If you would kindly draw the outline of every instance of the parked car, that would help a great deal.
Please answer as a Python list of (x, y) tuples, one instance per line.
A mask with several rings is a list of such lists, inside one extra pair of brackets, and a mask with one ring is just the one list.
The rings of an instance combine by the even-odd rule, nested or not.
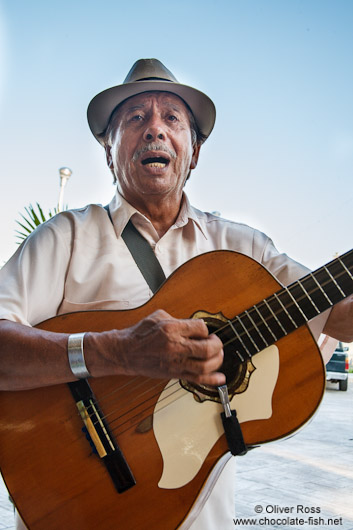
[(348, 352), (349, 348), (345, 346), (340, 342), (339, 342), (338, 346), (326, 366), (326, 380), (335, 383), (339, 383), (339, 390), (343, 391), (347, 391), (348, 385), (349, 359)]

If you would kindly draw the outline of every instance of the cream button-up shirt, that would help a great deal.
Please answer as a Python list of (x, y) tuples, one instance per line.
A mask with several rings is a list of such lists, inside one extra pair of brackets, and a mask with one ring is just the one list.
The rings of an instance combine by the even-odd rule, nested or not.
[(278, 252), (269, 238), (261, 232), (248, 226), (220, 218), (192, 208), (185, 195), (177, 221), (160, 239), (151, 222), (116, 193), (109, 206), (113, 224), (110, 220), (105, 209), (98, 205), (90, 205), (81, 209), (63, 212), (41, 225), (26, 240), (0, 271), (0, 317), (32, 326), (55, 315), (75, 311), (95, 309), (124, 309), (136, 307), (146, 302), (152, 294), (120, 235), (130, 218), (135, 226), (150, 243), (167, 277), (180, 265), (195, 256), (213, 250), (225, 249), (237, 251), (252, 257), (266, 267), (284, 286), (304, 275), (309, 270), (287, 256)]
[[(250, 256), (265, 266), (282, 284), (286, 285), (306, 274), (306, 268), (277, 251), (272, 242), (265, 234), (248, 226), (220, 218), (193, 208), (185, 195), (179, 215), (172, 227), (160, 238), (150, 221), (128, 203), (117, 192), (109, 206), (113, 224), (101, 205), (90, 205), (78, 210), (62, 212), (39, 227), (26, 240), (0, 272), (0, 318), (32, 326), (50, 317), (68, 312), (95, 309), (126, 309), (136, 307), (146, 302), (152, 294), (121, 237), (122, 231), (130, 218), (136, 227), (151, 245), (167, 277), (180, 265), (197, 255), (214, 250), (224, 249), (237, 251)], [(233, 529), (234, 501), (233, 490), (235, 457), (225, 467), (221, 476), (196, 521), (185, 527), (194, 530)], [(323, 314), (312, 322), (311, 327), (316, 337), (320, 334), (327, 316)]]

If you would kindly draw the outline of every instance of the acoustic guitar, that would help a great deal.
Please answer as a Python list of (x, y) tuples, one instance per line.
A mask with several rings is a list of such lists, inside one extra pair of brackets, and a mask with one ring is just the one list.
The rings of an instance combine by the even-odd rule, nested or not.
[[(229, 450), (220, 415), (224, 409), (217, 388), (197, 386), (184, 381), (164, 381), (143, 377), (113, 376), (31, 390), (0, 393), (0, 465), (6, 484), (23, 519), (31, 530), (87, 530), (188, 529), (208, 492), (229, 457)], [(353, 250), (286, 287), (281, 286), (275, 278), (253, 259), (231, 251), (215, 251), (195, 257), (173, 273), (149, 302), (133, 310), (113, 311), (91, 311), (61, 315), (39, 324), (38, 328), (59, 332), (101, 331), (129, 327), (161, 307), (176, 318), (204, 318), (211, 332), (216, 332), (224, 344), (225, 358), (223, 369), (227, 377), (227, 391), (231, 409), (236, 410), (246, 445), (254, 446), (289, 436), (310, 420), (321, 401), (325, 384), (325, 371), (321, 356), (308, 328), (306, 322), (353, 292)]]

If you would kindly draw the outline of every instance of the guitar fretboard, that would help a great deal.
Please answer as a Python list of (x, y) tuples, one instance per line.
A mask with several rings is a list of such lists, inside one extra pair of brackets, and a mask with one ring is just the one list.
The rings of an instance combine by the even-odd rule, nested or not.
[(333, 260), (324, 266), (283, 288), (242, 313), (231, 320), (222, 328), (217, 333), (225, 346), (232, 343), (240, 360), (245, 360), (287, 335), (353, 293), (353, 249), (345, 254)]

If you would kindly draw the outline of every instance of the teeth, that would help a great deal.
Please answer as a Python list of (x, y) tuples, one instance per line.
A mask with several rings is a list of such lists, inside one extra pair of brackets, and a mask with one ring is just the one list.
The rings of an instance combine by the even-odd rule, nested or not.
[(145, 164), (150, 167), (162, 168), (166, 166), (166, 164), (165, 163), (153, 162), (155, 163), (151, 163)]

